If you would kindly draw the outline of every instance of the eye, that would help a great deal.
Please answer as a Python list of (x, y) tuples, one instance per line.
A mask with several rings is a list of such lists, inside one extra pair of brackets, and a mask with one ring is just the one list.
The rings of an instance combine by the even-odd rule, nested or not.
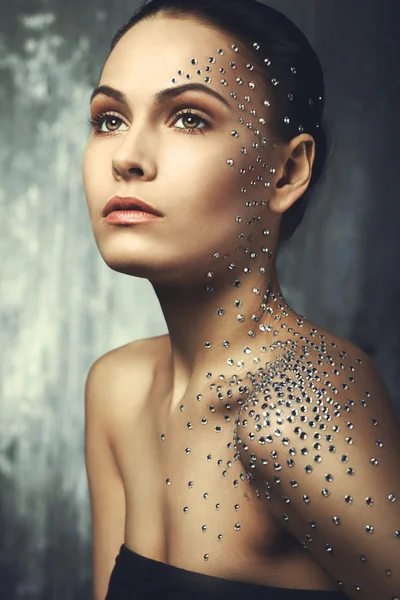
[[(192, 110), (183, 110), (175, 115), (175, 124), (179, 121), (185, 122), (189, 125), (186, 127), (175, 127), (183, 132), (191, 134), (194, 133), (199, 134), (197, 133), (203, 134), (209, 126), (209, 122), (206, 120), (202, 114)], [(194, 125), (203, 121), (204, 125), (199, 127)]]
[[(108, 135), (122, 130), (123, 131), (127, 129), (126, 125), (123, 121), (121, 117), (116, 114), (112, 113), (100, 113), (95, 115), (89, 119), (89, 124), (93, 133), (96, 135)], [(121, 125), (125, 125), (126, 129), (121, 129)], [(105, 128), (102, 128), (104, 124)]]

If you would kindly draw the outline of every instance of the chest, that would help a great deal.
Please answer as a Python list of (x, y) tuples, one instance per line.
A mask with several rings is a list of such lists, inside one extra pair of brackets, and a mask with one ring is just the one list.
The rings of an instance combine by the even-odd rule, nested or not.
[(183, 404), (173, 415), (157, 413), (153, 410), (144, 410), (134, 419), (121, 422), (121, 433), (116, 446), (118, 462), (123, 479), (126, 497), (126, 521), (127, 537), (136, 548), (140, 539), (140, 547), (150, 555), (169, 556), (169, 560), (177, 559), (181, 565), (191, 547), (190, 564), (193, 568), (193, 552), (200, 562), (211, 553), (221, 561), (229, 549), (244, 556), (266, 556), (283, 534), (268, 511), (268, 502), (257, 495), (252, 484), (247, 478), (235, 447), (235, 412), (226, 410), (210, 410), (210, 405), (189, 407)]

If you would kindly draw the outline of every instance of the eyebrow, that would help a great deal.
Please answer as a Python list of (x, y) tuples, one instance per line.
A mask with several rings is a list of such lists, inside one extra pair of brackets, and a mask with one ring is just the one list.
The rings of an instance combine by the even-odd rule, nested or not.
[[(224, 97), (214, 90), (201, 83), (189, 83), (164, 89), (158, 92), (153, 96), (153, 100), (157, 106), (166, 101), (179, 96), (189, 91), (201, 91), (217, 99), (233, 111), (232, 107), (230, 104)], [(90, 104), (97, 95), (102, 94), (112, 98), (121, 103), (128, 105), (128, 100), (126, 95), (122, 92), (109, 86), (102, 85), (96, 88), (95, 88), (90, 97)]]

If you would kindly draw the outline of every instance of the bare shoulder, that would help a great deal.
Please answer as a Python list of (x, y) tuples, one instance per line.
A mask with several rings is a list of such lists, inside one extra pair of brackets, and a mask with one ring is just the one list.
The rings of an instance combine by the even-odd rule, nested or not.
[(137, 417), (140, 412), (140, 406), (145, 403), (156, 371), (162, 357), (168, 356), (168, 336), (136, 341), (108, 352), (95, 361), (88, 372), (85, 390), (85, 457), (90, 495), (92, 519), (93, 551), (93, 574), (94, 596), (96, 600), (104, 599), (116, 557), (125, 538), (126, 505), (125, 488), (115, 447), (115, 443), (124, 426)]
[[(304, 340), (308, 347), (309, 357), (322, 376), (329, 366), (330, 379), (334, 376), (338, 384), (334, 391), (341, 396), (348, 394), (352, 390), (359, 392), (361, 388), (365, 388), (366, 395), (378, 397), (386, 404), (389, 399), (389, 393), (381, 373), (372, 357), (361, 348), (349, 340), (340, 336), (309, 320), (304, 320), (303, 330)], [(298, 346), (298, 355), (303, 354), (301, 342)], [(307, 356), (303, 356), (303, 360), (307, 360)]]
[(152, 375), (160, 360), (164, 359), (170, 353), (170, 344), (168, 335), (137, 340), (109, 351), (97, 359), (90, 368), (88, 376), (101, 380), (102, 385), (122, 386), (125, 384), (134, 380), (136, 385), (140, 387)]
[(89, 369), (86, 382), (86, 402), (92, 404), (91, 409), (96, 411), (99, 417), (111, 427), (126, 416), (127, 411), (138, 411), (145, 402), (158, 372), (166, 369), (170, 355), (170, 343), (168, 334), (151, 338), (137, 340), (107, 352), (96, 360)]
[[(393, 566), (399, 563), (399, 512), (395, 500), (400, 497), (400, 428), (382, 376), (372, 358), (355, 344), (305, 319), (299, 327), (293, 327), (291, 339), (298, 341), (284, 363), (284, 377), (279, 369), (273, 386), (269, 377), (261, 381), (257, 393), (268, 391), (262, 404), (257, 397), (243, 411), (237, 431), (242, 444), (241, 457), (249, 478), (255, 481), (258, 490), (266, 489), (269, 513), (307, 549), (312, 557), (335, 581), (339, 576), (345, 591), (352, 599), (356, 590), (363, 590), (362, 597), (366, 600), (393, 596), (400, 584), (400, 578), (389, 580), (384, 571), (398, 574)], [(368, 560), (369, 569), (360, 568), (360, 561)], [(374, 530), (380, 533), (371, 537)]]

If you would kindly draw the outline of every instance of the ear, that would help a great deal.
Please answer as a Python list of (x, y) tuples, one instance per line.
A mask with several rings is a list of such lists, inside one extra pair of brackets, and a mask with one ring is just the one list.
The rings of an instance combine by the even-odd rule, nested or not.
[(282, 156), (280, 161), (281, 167), (277, 174), (275, 181), (276, 182), (268, 204), (270, 210), (275, 213), (281, 214), (288, 210), (295, 202), (297, 199), (303, 195), (308, 187), (311, 178), (315, 155), (315, 140), (310, 134), (302, 134), (291, 140), (289, 144), (283, 146)]

